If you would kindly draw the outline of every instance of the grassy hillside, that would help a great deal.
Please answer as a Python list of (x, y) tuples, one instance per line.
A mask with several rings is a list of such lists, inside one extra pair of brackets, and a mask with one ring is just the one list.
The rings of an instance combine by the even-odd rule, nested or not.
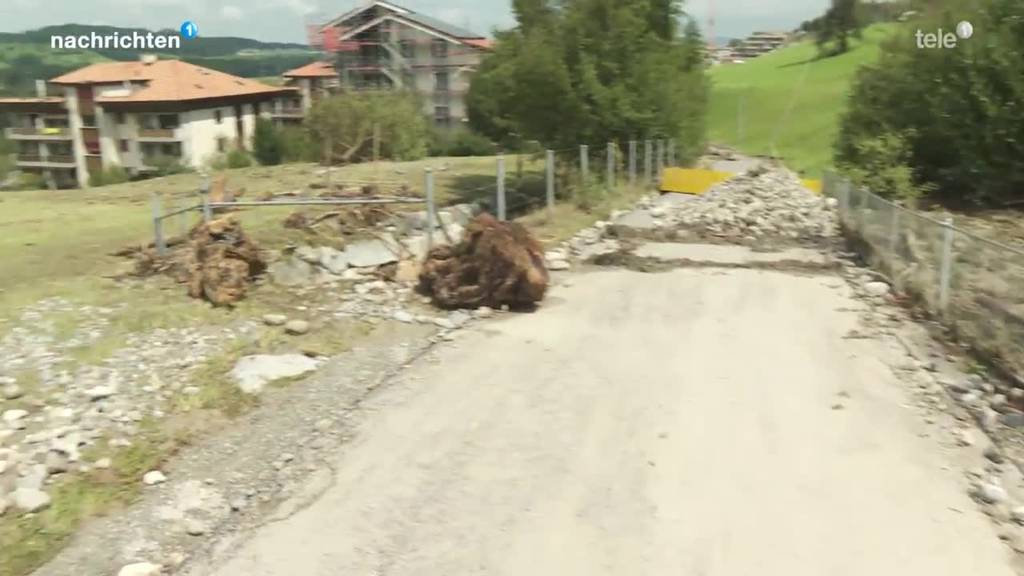
[(713, 82), (711, 110), (709, 119), (710, 137), (713, 142), (729, 145), (749, 154), (766, 155), (775, 153), (784, 158), (790, 167), (812, 177), (819, 176), (832, 162), (832, 146), (851, 83), (858, 68), (877, 59), (881, 42), (897, 30), (893, 24), (874, 25), (865, 31), (863, 40), (855, 43), (851, 52), (831, 58), (818, 59), (817, 49), (812, 41), (802, 42), (742, 64), (730, 64), (717, 67), (711, 73)]

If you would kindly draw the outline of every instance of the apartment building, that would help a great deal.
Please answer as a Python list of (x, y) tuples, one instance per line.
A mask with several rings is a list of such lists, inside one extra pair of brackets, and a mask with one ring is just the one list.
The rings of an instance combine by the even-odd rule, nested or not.
[(481, 35), (389, 2), (371, 1), (316, 28), (311, 40), (329, 56), (331, 64), (321, 65), (333, 67), (341, 90), (381, 90), (404, 89), (415, 91), (423, 96), (424, 111), (438, 126), (456, 126), (467, 119), (465, 100), (471, 78), (483, 56), (492, 47), (492, 42)]
[(277, 124), (284, 125), (301, 123), (305, 115), (316, 101), (325, 96), (337, 91), (340, 87), (339, 76), (333, 65), (328, 62), (317, 61), (286, 72), (282, 76), (284, 80), (284, 86), (293, 89), (294, 93), (275, 100), (271, 114)]
[(121, 166), (132, 174), (146, 173), (166, 162), (178, 162), (185, 166), (200, 167), (211, 157), (235, 147), (250, 148), (257, 115), (271, 117), (274, 101), (297, 95), (294, 87), (275, 87), (176, 60), (161, 60), (147, 55), (138, 61), (97, 63), (38, 84), (36, 98), (0, 98), (0, 112), (13, 116), (6, 136), (18, 145), (16, 163), (19, 170), (40, 173), (51, 187), (88, 186), (89, 176), (110, 166)]
[(788, 43), (791, 38), (790, 34), (783, 32), (755, 32), (732, 47), (716, 49), (713, 54), (713, 59), (717, 62), (743, 62), (772, 52)]

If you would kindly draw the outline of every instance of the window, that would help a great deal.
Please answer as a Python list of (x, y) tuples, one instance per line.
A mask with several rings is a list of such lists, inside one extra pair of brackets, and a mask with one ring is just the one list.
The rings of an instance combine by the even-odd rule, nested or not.
[(125, 114), (121, 112), (117, 112), (115, 115), (115, 119), (117, 124), (121, 125), (125, 124)]
[(450, 110), (448, 106), (436, 106), (434, 111), (434, 115), (435, 123), (440, 126), (449, 126), (451, 118), (450, 115)]
[(400, 52), (403, 58), (410, 59), (415, 58), (415, 45), (412, 41), (408, 40), (403, 40), (400, 44)]
[(82, 121), (83, 127), (92, 128), (96, 126), (95, 119), (95, 115), (82, 115)]
[(162, 114), (158, 116), (159, 129), (177, 129), (180, 125), (178, 114)]
[(217, 137), (217, 152), (221, 153), (225, 152), (227, 148), (227, 137)]
[(221, 124), (222, 122), (223, 117), (222, 112), (220, 109), (216, 109), (218, 110), (215, 110), (215, 120), (217, 124)]
[(435, 91), (442, 92), (447, 92), (449, 89), (449, 74), (446, 72), (435, 72)]
[(438, 58), (447, 58), (448, 54), (448, 44), (446, 40), (440, 39), (436, 39), (432, 41), (431, 48), (431, 53), (433, 57)]
[(123, 153), (127, 153), (130, 151), (130, 147), (129, 140), (125, 139), (121, 139), (119, 142), (120, 147), (120, 151)]

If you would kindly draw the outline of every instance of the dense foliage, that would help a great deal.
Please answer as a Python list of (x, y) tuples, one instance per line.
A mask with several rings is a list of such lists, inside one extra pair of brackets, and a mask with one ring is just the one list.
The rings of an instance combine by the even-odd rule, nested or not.
[(346, 163), (372, 159), (374, 151), (374, 132), (378, 129), (380, 157), (396, 160), (408, 160), (421, 158), (426, 154), (429, 137), (427, 121), (419, 101), (414, 95), (401, 92), (379, 92), (375, 93), (348, 93), (323, 99), (313, 106), (306, 120), (306, 124), (321, 151), (321, 161), (328, 164)]
[(264, 118), (258, 118), (256, 121), (253, 142), (253, 155), (260, 164), (265, 166), (276, 165), (282, 163), (284, 152), (283, 148), (284, 144), (281, 136), (271, 120)]
[(496, 49), (482, 62), (468, 94), (469, 118), (474, 129), (496, 141), (535, 140), (550, 148), (567, 148), (579, 144), (649, 138), (676, 138), (681, 159), (693, 158), (703, 149), (708, 85), (706, 81), (702, 39), (693, 22), (680, 31), (681, 2), (677, 0), (513, 0), (517, 27), (497, 34)]
[[(911, 173), (914, 186), (931, 191), (938, 200), (973, 205), (1000, 205), (1024, 199), (1024, 75), (1024, 4), (1017, 0), (979, 0), (972, 10), (950, 0), (947, 10), (941, 4), (924, 9), (917, 20), (909, 23), (885, 46), (879, 62), (862, 70), (857, 77), (836, 147), (838, 164), (860, 174), (886, 169), (890, 174)], [(951, 49), (918, 48), (917, 32), (953, 31), (960, 20), (972, 21), (976, 33)], [(876, 189), (879, 194), (908, 194), (890, 189)]]

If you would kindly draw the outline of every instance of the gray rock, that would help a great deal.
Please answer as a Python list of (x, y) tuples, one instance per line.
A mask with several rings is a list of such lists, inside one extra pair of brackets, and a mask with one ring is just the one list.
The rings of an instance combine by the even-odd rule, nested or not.
[(54, 450), (51, 450), (47, 452), (44, 463), (48, 474), (60, 474), (68, 471), (70, 464), (68, 455), (62, 452)]
[(446, 318), (434, 318), (433, 323), (438, 327), (451, 330), (456, 328), (456, 325), (450, 319)]
[(109, 458), (100, 458), (93, 463), (93, 467), (100, 470), (109, 469), (112, 464), (112, 460)]
[(449, 314), (448, 318), (454, 327), (459, 328), (465, 326), (473, 318), (470, 314), (461, 310), (455, 310)]
[(975, 496), (979, 498), (982, 502), (989, 504), (998, 504), (1006, 501), (1008, 497), (1006, 490), (997, 484), (987, 482), (982, 484), (975, 490)]
[(110, 397), (117, 393), (117, 388), (112, 385), (99, 385), (85, 390), (84, 393), (91, 401), (99, 401)]
[(288, 316), (281, 314), (265, 314), (262, 318), (265, 325), (272, 326), (283, 326), (288, 320)]
[(973, 436), (969, 430), (963, 429), (965, 430), (959, 430), (956, 435), (957, 442), (960, 446), (965, 447), (973, 446), (975, 441)]
[(30, 513), (37, 512), (46, 508), (51, 504), (51, 497), (41, 490), (24, 488), (19, 488), (12, 493), (11, 496), (14, 506), (21, 511)]
[(309, 246), (301, 246), (295, 250), (294, 255), (304, 262), (311, 264), (320, 264), (321, 253), (320, 249)]
[(314, 270), (313, 266), (306, 262), (296, 257), (288, 257), (271, 264), (268, 269), (268, 273), (273, 283), (281, 286), (292, 287), (310, 284), (313, 280)]
[(302, 320), (291, 320), (286, 323), (284, 327), (286, 333), (293, 335), (302, 335), (308, 333), (310, 329), (310, 325), (309, 322)]
[(240, 359), (230, 373), (240, 390), (248, 394), (260, 394), (267, 383), (284, 378), (296, 377), (315, 370), (319, 367), (319, 363), (316, 359), (300, 354), (285, 354), (283, 355), (261, 355), (247, 356)]
[(247, 499), (239, 497), (231, 500), (230, 505), (231, 510), (237, 512), (243, 510), (247, 504)]
[(9, 383), (0, 388), (0, 395), (6, 400), (14, 400), (23, 396), (24, 392), (17, 384)]
[(30, 467), (26, 473), (15, 480), (15, 487), (19, 489), (34, 490), (41, 490), (48, 475), (45, 464), (35, 464)]
[(187, 518), (185, 521), (185, 529), (187, 534), (191, 536), (204, 536), (209, 530), (207, 523), (201, 520), (194, 518)]
[(1024, 413), (1014, 411), (1005, 413), (999, 416), (999, 421), (1006, 426), (1013, 428), (1024, 428)]
[(884, 296), (890, 293), (890, 287), (887, 283), (879, 281), (874, 281), (870, 282), (867, 282), (864, 286), (865, 291), (872, 296)]
[(569, 270), (571, 267), (570, 263), (566, 260), (554, 260), (549, 262), (548, 261), (547, 269), (553, 271), (560, 271)]
[(377, 239), (355, 242), (347, 246), (344, 253), (348, 260), (350, 266), (358, 268), (371, 267), (376, 267), (398, 261), (396, 254), (382, 241)]
[(490, 318), (494, 316), (494, 311), (491, 307), (484, 306), (475, 310), (473, 314), (476, 318), (481, 319), (485, 319)]
[(398, 310), (393, 315), (394, 320), (405, 323), (413, 323), (415, 320), (414, 316), (408, 312), (403, 310)]
[(349, 268), (350, 262), (347, 254), (329, 247), (321, 248), (319, 264), (333, 274), (341, 275)]
[(26, 410), (20, 409), (10, 409), (3, 412), (2, 416), (0, 418), (6, 423), (10, 425), (15, 423), (24, 418), (29, 414)]
[(1000, 464), (1004, 463), (1005, 459), (1002, 454), (996, 446), (990, 444), (984, 450), (983, 454), (987, 459), (996, 464)]
[(143, 562), (139, 563), (135, 563), (123, 566), (119, 571), (117, 576), (160, 576), (162, 572), (162, 566), (160, 565), (147, 562)]
[(1024, 525), (1024, 506), (1017, 506), (1011, 510), (1011, 519), (1016, 523), (1020, 525)]
[(144, 475), (142, 480), (144, 485), (153, 486), (161, 484), (166, 482), (167, 480), (166, 476), (162, 472), (158, 470), (154, 470), (148, 472)]

